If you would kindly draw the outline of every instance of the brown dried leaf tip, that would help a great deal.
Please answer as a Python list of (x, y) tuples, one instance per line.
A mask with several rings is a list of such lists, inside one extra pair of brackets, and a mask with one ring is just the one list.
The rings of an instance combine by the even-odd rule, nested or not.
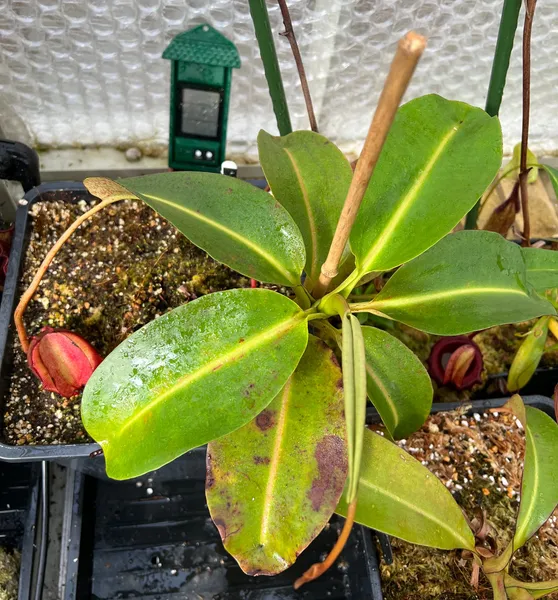
[(115, 201), (119, 199), (140, 199), (130, 192), (124, 187), (111, 179), (99, 177), (91, 177), (85, 179), (83, 183), (89, 193), (94, 196), (102, 200), (113, 198)]

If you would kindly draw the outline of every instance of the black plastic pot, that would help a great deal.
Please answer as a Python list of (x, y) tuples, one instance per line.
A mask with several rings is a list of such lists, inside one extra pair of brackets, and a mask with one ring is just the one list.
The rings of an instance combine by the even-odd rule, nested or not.
[(37, 554), (35, 542), (38, 513), (40, 477), (40, 465), (33, 465), (27, 464), (15, 465), (0, 462), (0, 547), (9, 550), (18, 550), (21, 554), (18, 600), (28, 600), (32, 599), (33, 581), (33, 567), (35, 558)]
[[(94, 476), (105, 477), (104, 460), (101, 456), (90, 460), (90, 455), (95, 453), (101, 448), (96, 444), (68, 444), (31, 446), (27, 445), (17, 446), (6, 444), (2, 431), (5, 401), (12, 365), (10, 351), (15, 333), (13, 321), (13, 313), (19, 298), (18, 285), (24, 257), (28, 243), (29, 229), (29, 209), (34, 203), (54, 200), (75, 203), (92, 198), (81, 182), (55, 182), (42, 184), (30, 190), (21, 202), (17, 210), (14, 234), (2, 301), (0, 307), (0, 460), (15, 461), (37, 461), (42, 460), (53, 461), (75, 469), (79, 469)], [(264, 180), (249, 180), (254, 186), (261, 187), (265, 185)]]
[[(456, 410), (463, 406), (471, 408), (467, 411), (467, 415), (470, 415), (499, 407), (506, 403), (509, 398), (496, 398), (490, 399), (474, 400), (462, 403), (457, 402), (447, 403), (435, 403), (432, 408), (431, 414)], [(546, 396), (537, 394), (531, 395), (525, 395), (521, 394), (523, 400), (526, 405), (532, 406), (541, 410), (556, 420), (554, 412), (554, 403), (552, 399)]]
[[(520, 390), (520, 394), (531, 395), (540, 395), (549, 397), (553, 396), (554, 390), (558, 382), (558, 367), (541, 367), (536, 369), (535, 373), (527, 385)], [(501, 394), (500, 389), (506, 389), (506, 384), (509, 373), (505, 372), (493, 376), (489, 378), (488, 384), (493, 384), (493, 387), (499, 391), (495, 392)]]
[[(474, 400), (463, 403), (456, 402), (448, 403), (434, 403), (430, 414), (452, 411), (462, 408), (464, 406), (469, 408), (466, 413), (469, 417), (475, 413), (482, 413), (487, 410), (501, 407), (509, 399), (505, 398), (497, 398), (493, 399)], [(540, 395), (522, 396), (525, 404), (536, 408), (544, 412), (556, 421), (556, 416), (554, 408), (554, 403), (551, 398)], [(393, 557), (389, 537), (382, 534), (377, 534), (381, 547), (384, 559), (387, 564), (391, 564)], [(372, 422), (380, 422), (379, 416), (376, 412), (371, 418)]]
[(64, 511), (63, 531), (67, 532), (68, 543), (62, 542), (62, 600), (114, 600), (118, 598), (137, 598), (167, 600), (186, 598), (229, 600), (299, 599), (334, 600), (364, 598), (378, 600), (382, 598), (376, 554), (370, 530), (359, 526), (355, 528), (346, 547), (337, 563), (323, 577), (295, 592), (292, 585), (298, 576), (332, 547), (337, 537), (342, 518), (334, 517), (330, 525), (301, 555), (295, 565), (281, 575), (270, 577), (247, 577), (225, 550), (205, 504), (205, 452), (192, 452), (159, 470), (140, 478), (124, 482), (104, 481), (73, 472), (73, 498)]
[(24, 255), (28, 244), (29, 222), (29, 208), (37, 202), (58, 200), (76, 202), (90, 197), (82, 184), (74, 182), (59, 182), (42, 184), (30, 190), (21, 202), (17, 210), (14, 234), (2, 300), (0, 308), (0, 460), (13, 461), (29, 461), (52, 460), (67, 464), (70, 459), (74, 460), (73, 466), (77, 466), (77, 460), (86, 460), (91, 453), (99, 449), (98, 444), (27, 446), (14, 446), (3, 443), (3, 418), (5, 401), (12, 364), (9, 350), (15, 335), (13, 320), (13, 314), (18, 298), (18, 284)]

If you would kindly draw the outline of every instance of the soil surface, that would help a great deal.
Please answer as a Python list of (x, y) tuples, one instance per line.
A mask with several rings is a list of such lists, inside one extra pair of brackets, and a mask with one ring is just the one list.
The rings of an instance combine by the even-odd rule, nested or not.
[[(171, 309), (210, 292), (249, 286), (251, 281), (211, 259), (207, 254), (193, 245), (170, 224), (151, 209), (139, 202), (122, 201), (96, 214), (75, 233), (57, 255), (25, 313), (25, 322), (29, 336), (39, 333), (44, 326), (68, 329), (80, 334), (105, 356), (135, 330)], [(80, 417), (80, 395), (67, 400), (44, 390), (29, 369), (16, 336), (9, 354), (14, 366), (9, 387), (4, 420), (4, 437), (8, 444), (47, 444), (85, 442), (91, 441), (83, 428)], [(76, 204), (61, 202), (40, 202), (31, 207), (32, 225), (30, 241), (24, 260), (21, 291), (26, 289), (48, 250), (75, 218), (92, 206), (82, 201)]]
[[(511, 415), (499, 413), (476, 413), (471, 417), (464, 416), (463, 411), (432, 415), (421, 429), (407, 439), (399, 442), (400, 446), (430, 469), (446, 486), (471, 520), (475, 515), (475, 509), (479, 507), (485, 511), (496, 535), (499, 550), (503, 549), (511, 538), (519, 505), (524, 447), (524, 432)], [(479, 588), (475, 593), (470, 584), (471, 560), (463, 558), (460, 551), (447, 552), (414, 545), (392, 538), (394, 561), (392, 565), (381, 564), (384, 595), (385, 600), (417, 600), (421, 599), (456, 600), (492, 599), (491, 587), (481, 573)], [(512, 575), (523, 581), (538, 581), (558, 578), (558, 508), (548, 521), (524, 547), (515, 553), (510, 569)], [(548, 597), (558, 599), (558, 593)]]
[(20, 564), (20, 556), (17, 551), (9, 552), (0, 547), (0, 600), (17, 600), (18, 595)]

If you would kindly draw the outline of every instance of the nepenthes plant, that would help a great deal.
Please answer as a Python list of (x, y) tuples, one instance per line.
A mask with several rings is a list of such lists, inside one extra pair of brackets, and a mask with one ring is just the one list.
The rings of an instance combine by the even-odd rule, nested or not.
[[(364, 428), (367, 398), (374, 404), (392, 440), (403, 438), (422, 426), (433, 403), (431, 381), (422, 363), (403, 343), (382, 329), (360, 325), (358, 313), (372, 313), (439, 336), (459, 335), (502, 324), (556, 315), (556, 308), (543, 292), (558, 287), (558, 269), (548, 251), (521, 247), (490, 231), (452, 231), (489, 185), (502, 163), (502, 137), (498, 119), (466, 104), (429, 95), (408, 102), (398, 110), (361, 203), (333, 269), (328, 264), (359, 169), (364, 151), (353, 175), (349, 162), (333, 143), (317, 133), (302, 130), (279, 138), (262, 131), (258, 137), (259, 157), (272, 194), (239, 180), (215, 174), (178, 172), (117, 180), (87, 178), (85, 186), (102, 201), (80, 217), (54, 246), (16, 311), (16, 324), (24, 350), (30, 346), (20, 317), (56, 250), (91, 215), (119, 200), (141, 199), (214, 258), (246, 276), (276, 288), (236, 289), (210, 294), (176, 308), (133, 333), (98, 365), (84, 387), (81, 418), (88, 432), (102, 446), (108, 475), (116, 479), (134, 478), (162, 466), (194, 448), (207, 444), (207, 504), (226, 548), (248, 575), (272, 575), (287, 569), (337, 512), (347, 518), (337, 544), (325, 561), (314, 566), (295, 583), (297, 587), (318, 576), (334, 562), (356, 521), (409, 541), (443, 549), (464, 548), (490, 577), (497, 598), (506, 598), (505, 561), (487, 564), (468, 522), (450, 494), (430, 472), (391, 441)], [(538, 458), (534, 473), (529, 470), (533, 492), (525, 517), (519, 516), (518, 524), (530, 537), (558, 504), (556, 477), (541, 474)], [(556, 472), (556, 425), (528, 417), (533, 450)], [(55, 337), (50, 331), (49, 362), (59, 362), (57, 373), (63, 375), (67, 365), (55, 353), (68, 351), (69, 335)], [(384, 272), (390, 276), (380, 293), (353, 297), (353, 289)]]
[[(367, 311), (437, 335), (453, 335), (557, 313), (543, 292), (557, 276), (551, 264), (542, 281), (528, 266), (545, 260), (546, 251), (522, 248), (489, 231), (451, 232), (493, 179), (501, 164), (502, 142), (498, 119), (468, 105), (431, 95), (410, 101), (399, 109), (358, 213), (336, 277), (327, 290), (320, 292), (320, 278), (351, 181), (351, 166), (337, 147), (320, 134), (303, 130), (278, 138), (261, 131), (258, 140), (260, 158), (272, 195), (236, 179), (204, 173), (168, 173), (113, 181), (95, 178), (84, 181), (88, 189), (107, 204), (127, 197), (143, 200), (218, 261), (258, 281), (281, 286), (282, 293), (263, 288), (216, 292), (174, 309), (134, 333), (100, 363), (85, 387), (81, 415), (88, 431), (102, 446), (109, 476), (120, 480), (138, 476), (165, 464), (193, 448), (207, 444), (207, 503), (226, 547), (248, 574), (271, 575), (285, 570), (324, 527), (334, 511), (348, 518), (340, 539), (341, 548), (353, 520), (417, 543), (443, 548), (466, 548), (479, 557), (470, 528), (451, 496), (429, 472), (391, 442), (365, 429), (366, 401), (371, 399), (393, 439), (404, 438), (422, 425), (430, 411), (433, 390), (427, 372), (415, 355), (387, 331), (359, 324), (356, 314)], [(392, 274), (379, 294), (355, 302), (351, 292), (362, 282), (388, 270)], [(316, 566), (298, 584), (317, 576), (335, 556)], [(549, 505), (558, 501), (556, 489)]]

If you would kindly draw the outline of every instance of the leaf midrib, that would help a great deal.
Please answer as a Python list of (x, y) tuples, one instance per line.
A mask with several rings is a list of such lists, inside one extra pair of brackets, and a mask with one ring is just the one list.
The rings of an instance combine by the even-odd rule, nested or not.
[(286, 321), (274, 326), (255, 335), (250, 339), (246, 340), (242, 343), (238, 344), (228, 352), (207, 363), (194, 372), (186, 375), (181, 378), (170, 388), (160, 395), (154, 398), (144, 406), (128, 420), (123, 425), (114, 437), (120, 437), (131, 427), (147, 413), (155, 408), (160, 404), (167, 400), (167, 398), (185, 388), (221, 367), (231, 364), (239, 358), (270, 340), (278, 338), (305, 318), (304, 313), (300, 312)]
[(318, 256), (318, 244), (315, 217), (309, 200), (308, 191), (292, 154), (287, 148), (283, 148), (291, 163), (301, 191), (306, 212), (311, 241), (311, 249), (312, 255), (309, 262), (310, 262), (309, 276), (312, 280), (316, 276), (318, 265), (317, 266)]
[(527, 273), (534, 272), (555, 272), (558, 270), (556, 267), (550, 268), (535, 268), (527, 267), (526, 269)]
[(439, 292), (434, 292), (427, 294), (417, 294), (412, 296), (375, 300), (370, 306), (381, 311), (380, 307), (394, 308), (450, 298), (457, 296), (472, 295), (497, 294), (511, 294), (520, 295), (524, 297), (529, 297), (527, 293), (517, 289), (500, 287), (488, 287), (480, 288), (477, 287), (473, 288), (467, 288), (450, 290)]
[(146, 193), (141, 193), (141, 195), (153, 201), (168, 205), (192, 217), (221, 231), (245, 246), (260, 256), (282, 276), (294, 285), (300, 285), (296, 277), (286, 269), (278, 260), (265, 250), (245, 237), (230, 229), (222, 224), (215, 221), (202, 214), (187, 208), (177, 203)]
[(379, 236), (374, 242), (372, 246), (362, 261), (359, 271), (361, 276), (370, 270), (370, 266), (375, 258), (381, 253), (383, 249), (388, 243), (399, 224), (403, 219), (433, 170), (437, 160), (454, 136), (459, 132), (459, 125), (453, 125), (443, 138), (422, 171), (401, 201)]
[(264, 511), (263, 509), (260, 531), (260, 543), (264, 544), (267, 543), (269, 523), (272, 508), (274, 493), (280, 461), (283, 449), (284, 436), (287, 423), (287, 415), (289, 404), (291, 398), (292, 376), (291, 376), (284, 387), (281, 393), (281, 407), (277, 425), (276, 432), (269, 469), (268, 479), (264, 496)]
[(451, 537), (463, 543), (462, 548), (466, 549), (471, 547), (470, 543), (460, 536), (456, 534), (454, 529), (447, 525), (444, 521), (440, 521), (435, 518), (435, 516), (397, 495), (390, 492), (385, 488), (382, 488), (373, 484), (369, 481), (361, 476), (360, 485), (380, 493), (390, 499), (409, 508), (415, 512), (420, 514), (430, 521), (434, 523), (450, 534)]
[[(538, 464), (538, 456), (536, 447), (530, 430), (527, 426), (526, 431), (526, 439), (532, 452), (532, 460), (534, 479), (533, 477), (534, 484), (531, 489), (531, 493), (528, 504), (526, 506), (524, 516), (522, 515), (522, 520), (521, 524), (518, 523), (517, 529), (514, 538), (514, 547), (516, 548), (523, 544), (526, 540), (526, 531), (531, 519), (536, 501), (536, 492), (539, 488), (540, 482), (540, 478)], [(524, 540), (518, 544), (516, 542), (519, 538)], [(522, 503), (524, 499), (522, 496)]]

